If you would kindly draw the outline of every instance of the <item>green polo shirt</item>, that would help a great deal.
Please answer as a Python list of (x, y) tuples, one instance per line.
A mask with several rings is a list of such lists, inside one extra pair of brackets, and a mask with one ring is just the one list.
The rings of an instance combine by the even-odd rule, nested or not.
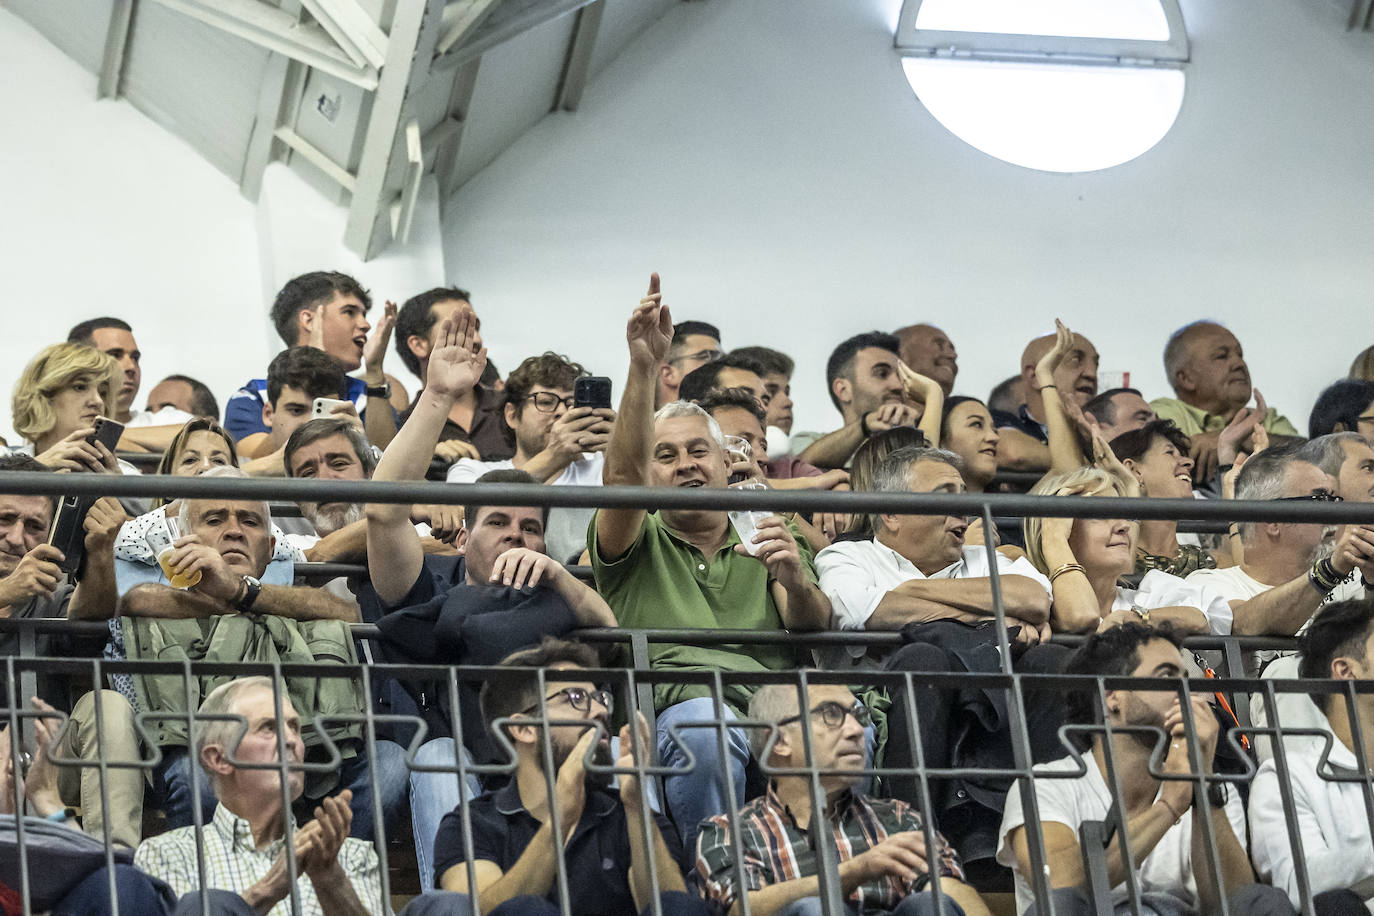
[[(766, 566), (754, 558), (736, 553), (733, 546), (740, 543), (732, 525), (726, 543), (710, 558), (666, 526), (656, 512), (645, 515), (638, 537), (626, 553), (613, 562), (603, 561), (598, 548), (595, 516), (588, 529), (588, 543), (597, 589), (612, 609), (620, 625), (627, 628), (691, 628), (781, 630), (783, 625), (768, 586)], [(776, 670), (797, 666), (796, 653), (783, 646), (726, 645), (703, 647), (669, 644), (650, 644), (651, 667), (661, 670), (742, 672)], [(655, 684), (655, 704), (658, 711), (688, 699), (710, 696), (707, 685)], [(739, 714), (746, 710), (753, 686), (726, 685), (724, 698)], [(798, 543), (804, 571), (814, 584), (816, 576), (812, 551), (795, 527), (788, 525)]]
[[(1149, 403), (1159, 418), (1173, 421), (1184, 434), (1190, 437), (1201, 433), (1218, 432), (1225, 428), (1227, 421), (1220, 415), (1214, 415), (1177, 399), (1159, 398)], [(1268, 408), (1263, 424), (1267, 432), (1278, 435), (1295, 437), (1301, 435), (1287, 418), (1281, 415), (1273, 408)]]

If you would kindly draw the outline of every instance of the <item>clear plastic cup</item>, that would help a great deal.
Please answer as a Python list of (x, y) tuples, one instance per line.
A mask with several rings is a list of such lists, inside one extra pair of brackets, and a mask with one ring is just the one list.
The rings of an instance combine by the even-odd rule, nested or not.
[(187, 576), (174, 572), (170, 562), (170, 557), (175, 543), (182, 535), (177, 519), (166, 515), (164, 525), (152, 525), (147, 533), (147, 539), (157, 557), (159, 564), (171, 587), (178, 589), (187, 589), (199, 583), (202, 577), (199, 570)]
[[(750, 510), (746, 511), (732, 511), (728, 513), (729, 520), (749, 555), (756, 555), (760, 545), (754, 543), (753, 539), (760, 525), (776, 513), (760, 510)], [(748, 480), (741, 483), (731, 485), (729, 489), (745, 491), (761, 491), (767, 489), (766, 485), (756, 480)]]

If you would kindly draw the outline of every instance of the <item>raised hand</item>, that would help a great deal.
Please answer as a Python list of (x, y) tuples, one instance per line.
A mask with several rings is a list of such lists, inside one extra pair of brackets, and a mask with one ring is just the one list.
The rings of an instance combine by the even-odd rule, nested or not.
[[(1218, 435), (1217, 458), (1219, 465), (1234, 465), (1240, 452), (1246, 449), (1246, 443), (1250, 443), (1254, 453), (1268, 446), (1268, 435), (1263, 426), (1263, 422), (1267, 414), (1267, 407), (1259, 391), (1255, 390), (1256, 408), (1241, 408)], [(1263, 441), (1263, 445), (1258, 447), (1257, 436)]]
[(1094, 466), (1110, 474), (1116, 479), (1124, 497), (1135, 498), (1141, 495), (1140, 482), (1135, 476), (1117, 457), (1098, 428), (1094, 426), (1092, 441), (1092, 460)]
[(899, 359), (898, 364), (898, 373), (909, 399), (916, 403), (927, 404), (932, 391), (938, 391), (943, 397), (943, 391), (936, 382), (912, 369)]
[(220, 553), (213, 548), (203, 543), (197, 535), (191, 534), (178, 539), (174, 544), (168, 561), (174, 575), (188, 581), (195, 579), (196, 572), (200, 573), (200, 580), (189, 589), (227, 603), (237, 596), (242, 585), (242, 576), (230, 569)]
[(128, 518), (119, 502), (111, 497), (105, 497), (96, 501), (87, 512), (83, 525), (85, 534), (84, 543), (88, 555), (112, 550), (114, 542), (120, 529)]
[(1073, 332), (1056, 317), (1055, 321), (1056, 331), (1056, 341), (1054, 345), (1038, 362), (1035, 370), (1037, 383), (1042, 388), (1055, 386), (1054, 373), (1073, 347)]
[(392, 334), (396, 324), (398, 308), (395, 302), (387, 300), (381, 317), (374, 327), (364, 346), (363, 355), (365, 375), (379, 384), (384, 380), (384, 362)]
[(434, 456), (451, 465), (463, 458), (467, 458), (476, 460), (480, 459), (480, 453), (471, 443), (456, 439), (438, 442), (434, 450)]
[[(616, 762), (617, 769), (632, 769), (638, 761), (651, 762), (648, 754), (649, 742), (649, 730), (647, 722), (643, 714), (637, 711), (635, 715), (633, 735), (629, 722), (622, 727), (619, 734), (619, 757)], [(621, 773), (618, 777), (620, 797), (624, 803), (628, 813), (632, 815), (639, 803), (641, 788), (638, 777), (632, 773)]]
[(894, 402), (885, 404), (878, 408), (868, 413), (865, 417), (869, 432), (880, 432), (901, 426), (915, 426), (921, 417), (920, 412), (912, 405)]
[(318, 835), (304, 859), (305, 873), (314, 881), (334, 876), (337, 872), (337, 856), (350, 831), (352, 816), (350, 805), (352, 798), (351, 790), (345, 789), (336, 796), (324, 799), (314, 810), (315, 819), (311, 823), (317, 826)]
[(669, 308), (662, 304), (659, 275), (653, 272), (650, 278), (648, 290), (634, 311), (628, 323), (626, 333), (632, 365), (656, 369), (664, 360), (672, 339), (673, 325)]
[(569, 462), (579, 460), (584, 452), (603, 451), (609, 442), (615, 413), (608, 409), (577, 407), (566, 412), (551, 424), (545, 449)]
[(581, 815), (586, 797), (586, 782), (585, 759), (592, 743), (599, 739), (599, 731), (593, 727), (588, 727), (558, 771), (555, 789), (557, 802), (561, 818), (560, 825), (565, 842), (571, 838), (572, 832)]
[(562, 565), (545, 554), (523, 547), (516, 547), (504, 551), (495, 561), (490, 579), (493, 584), (503, 585), (518, 590), (537, 587), (542, 581), (553, 586), (554, 580), (566, 571)]
[(57, 564), (64, 558), (61, 551), (50, 545), (40, 543), (22, 557), (11, 574), (0, 581), (0, 606), (10, 606), (38, 596), (53, 597), (62, 573)]
[(58, 734), (61, 729), (62, 713), (38, 697), (31, 697), (31, 703), (36, 709), (53, 717), (42, 716), (34, 719), (35, 753), (24, 782), (23, 791), (35, 813), (44, 817), (63, 808), (59, 791), (57, 769), (51, 758), (55, 751)]
[[(770, 516), (759, 523), (752, 541), (757, 546), (752, 556), (764, 564), (768, 570), (770, 578), (776, 579), (785, 586), (795, 584), (801, 580), (801, 564), (799, 548), (782, 516)], [(750, 555), (745, 545), (740, 544), (735, 547), (736, 552), (746, 555)]]
[(443, 397), (454, 398), (462, 396), (476, 386), (486, 365), (487, 350), (479, 346), (476, 316), (471, 308), (464, 306), (441, 323), (435, 349), (431, 352), (427, 370), (426, 391)]

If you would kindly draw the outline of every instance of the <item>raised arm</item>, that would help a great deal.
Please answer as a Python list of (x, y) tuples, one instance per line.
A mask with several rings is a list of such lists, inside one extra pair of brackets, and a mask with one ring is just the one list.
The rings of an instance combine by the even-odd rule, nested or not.
[[(390, 382), (384, 370), (384, 362), (397, 317), (397, 306), (395, 302), (386, 301), (383, 314), (367, 340), (363, 351), (364, 369), (362, 379), (369, 388), (381, 388)], [(397, 433), (396, 414), (390, 399), (379, 395), (368, 394), (365, 424), (365, 430), (369, 441), (380, 448), (386, 449)]]
[(118, 601), (118, 591), (115, 580), (113, 547), (116, 536), (127, 517), (119, 502), (108, 497), (96, 501), (88, 511), (84, 522), (85, 572), (74, 591), (68, 609), (68, 619), (107, 619), (114, 615)]
[(898, 366), (899, 375), (905, 387), (908, 398), (913, 401), (922, 404), (923, 408), (918, 427), (932, 446), (938, 447), (941, 439), (944, 395), (942, 387), (931, 379), (912, 370), (904, 363), (899, 361)]
[(1056, 318), (1056, 343), (1038, 362), (1035, 369), (1036, 379), (1041, 391), (1046, 419), (1051, 471), (1064, 472), (1074, 470), (1087, 464), (1074, 431), (1074, 427), (1065, 408), (1065, 400), (1058, 390), (1053, 374), (1073, 347), (1073, 333), (1060, 321)]
[[(374, 472), (372, 479), (394, 481), (423, 480), (446, 419), (455, 401), (475, 386), (486, 364), (486, 350), (477, 346), (476, 318), (471, 309), (465, 306), (441, 323), (438, 339), (429, 361), (426, 384), (410, 417), (397, 433)], [(367, 550), (370, 578), (384, 604), (391, 606), (406, 595), (424, 566), (420, 540), (410, 521), (410, 507), (402, 504), (367, 504)]]
[[(666, 355), (672, 336), (672, 320), (668, 307), (663, 306), (658, 273), (650, 277), (648, 291), (630, 317), (626, 333), (630, 356), (630, 366), (617, 420), (612, 432), (603, 471), (603, 482), (607, 485), (645, 485), (648, 481), (648, 470), (653, 440), (653, 408), (658, 368)], [(641, 509), (601, 509), (596, 516), (597, 550), (603, 560), (611, 561), (625, 555), (637, 537), (645, 515)]]

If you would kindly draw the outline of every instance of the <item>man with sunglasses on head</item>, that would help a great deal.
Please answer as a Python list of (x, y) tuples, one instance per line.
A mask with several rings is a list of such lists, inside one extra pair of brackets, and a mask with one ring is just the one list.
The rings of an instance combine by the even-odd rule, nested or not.
[[(536, 481), (556, 485), (601, 485), (605, 452), (616, 415), (610, 408), (574, 407), (573, 391), (576, 380), (588, 374), (583, 366), (551, 351), (525, 360), (506, 378), (504, 415), (508, 438), (515, 447), (514, 457), (501, 461), (482, 461), (463, 457), (450, 468), (446, 479), (452, 483), (472, 483), (488, 471), (513, 468), (530, 474)], [(550, 555), (563, 562), (579, 557), (586, 546), (586, 531), (594, 509), (555, 509), (550, 512), (546, 535)]]
[[(609, 725), (613, 707), (611, 692), (576, 672), (600, 666), (595, 651), (584, 645), (547, 638), (540, 646), (510, 655), (500, 663), (505, 671), (490, 678), (481, 689), (481, 705), (487, 725), (514, 749), (516, 770), (507, 786), (474, 799), (468, 806), (472, 847), (464, 841), (462, 808), (445, 815), (436, 838), (435, 878), (444, 890), (477, 897), (482, 912), (498, 916), (556, 916), (560, 913), (557, 857), (561, 854), (570, 908), (567, 916), (630, 916), (651, 911), (655, 883), (664, 916), (706, 916), (705, 903), (685, 892), (682, 850), (669, 821), (659, 813), (643, 817), (646, 801), (638, 777), (622, 772), (616, 789), (609, 788), (609, 775), (588, 772), (587, 762), (630, 769), (648, 746), (649, 731), (643, 716), (635, 716), (637, 736), (632, 743), (630, 724), (619, 730), (619, 759), (612, 758)], [(412, 907), (407, 916), (464, 912), (463, 902), (446, 893), (425, 901), (432, 909)]]
[(697, 368), (720, 359), (724, 354), (719, 330), (713, 325), (699, 321), (688, 320), (673, 325), (673, 331), (669, 347), (658, 369), (655, 408), (680, 399), (679, 389), (683, 378)]
[[(759, 728), (750, 733), (754, 753), (768, 771), (815, 767), (826, 806), (817, 819), (833, 834), (838, 865), (837, 874), (846, 916), (880, 912), (906, 916), (971, 916), (988, 912), (975, 890), (965, 884), (959, 856), (937, 831), (927, 836), (922, 816), (906, 802), (868, 797), (856, 791), (865, 763), (864, 729), (871, 721), (870, 713), (844, 685), (809, 685), (805, 691), (808, 713), (802, 714), (798, 688), (791, 685), (766, 685), (756, 690), (749, 707), (749, 719), (777, 724), (776, 732)], [(738, 912), (740, 896), (745, 895), (754, 916), (819, 916), (822, 912), (818, 857), (813, 836), (813, 798), (809, 774), (774, 775), (766, 794), (745, 806), (737, 815), (744, 873), (738, 874), (729, 817), (715, 816), (702, 825), (697, 848), (697, 868), (707, 895), (724, 912)], [(927, 888), (932, 863), (939, 869), (940, 904)], [(807, 755), (805, 731), (809, 726), (811, 753)]]

